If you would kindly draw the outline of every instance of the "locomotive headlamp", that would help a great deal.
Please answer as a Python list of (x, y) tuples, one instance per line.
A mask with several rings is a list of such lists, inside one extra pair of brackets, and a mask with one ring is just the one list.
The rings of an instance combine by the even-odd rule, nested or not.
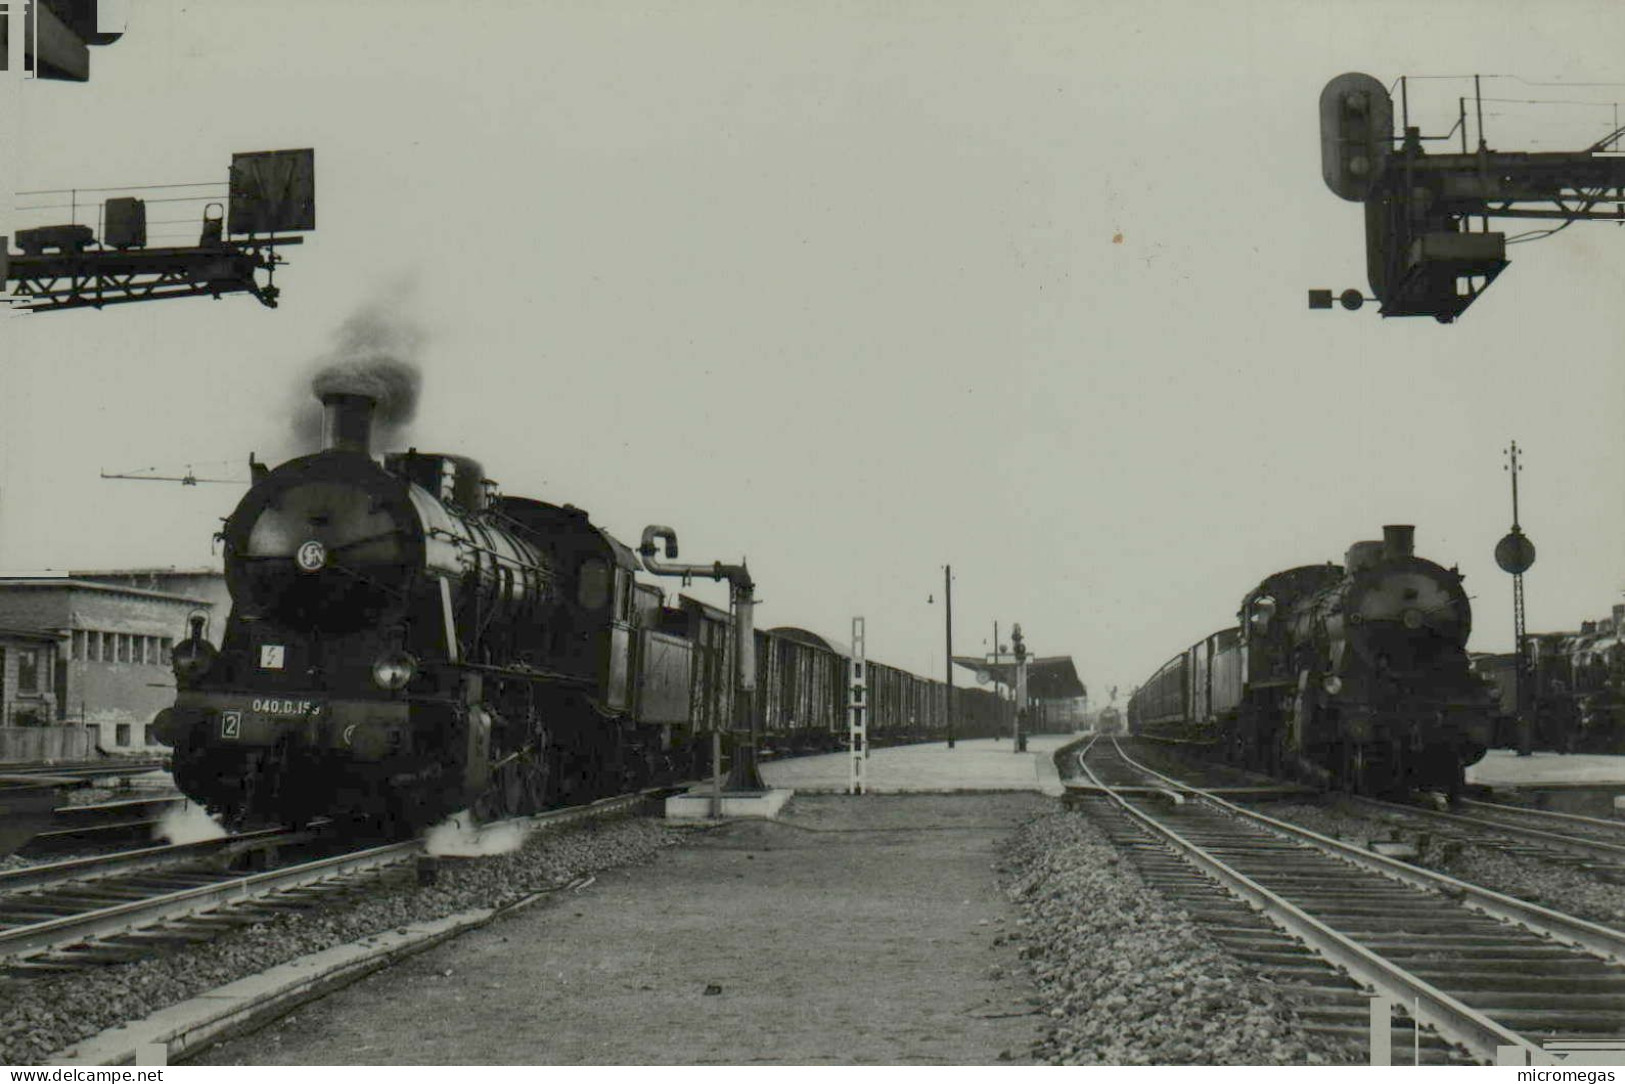
[(171, 656), (172, 668), (178, 677), (184, 680), (192, 680), (200, 677), (210, 669), (218, 655), (216, 649), (206, 639), (183, 640), (174, 646)]
[(394, 651), (385, 654), (377, 659), (372, 666), (372, 677), (376, 685), (385, 690), (397, 691), (405, 687), (415, 675), (417, 668), (417, 662), (412, 656), (404, 652)]
[(1325, 692), (1331, 695), (1338, 695), (1342, 690), (1343, 684), (1340, 678), (1336, 675), (1328, 675), (1323, 680), (1322, 684)]
[(201, 677), (211, 668), (219, 653), (203, 636), (206, 620), (202, 615), (192, 615), (189, 620), (190, 636), (173, 647), (171, 654), (171, 666), (179, 681), (192, 681)]

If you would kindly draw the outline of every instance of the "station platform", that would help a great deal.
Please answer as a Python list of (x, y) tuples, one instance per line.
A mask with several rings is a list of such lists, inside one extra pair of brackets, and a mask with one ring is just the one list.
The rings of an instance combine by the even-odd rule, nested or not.
[(1467, 783), (1497, 787), (1543, 787), (1548, 786), (1625, 784), (1625, 756), (1597, 754), (1563, 754), (1552, 752), (1538, 752), (1526, 757), (1519, 757), (1513, 750), (1490, 750), (1481, 761), (1466, 768)]
[[(1015, 753), (1010, 738), (958, 740), (952, 750), (944, 742), (871, 749), (866, 766), (865, 790), (869, 793), (949, 793), (991, 791), (1032, 791), (1059, 797), (1064, 791), (1052, 758), (1055, 751), (1079, 735), (1031, 735), (1025, 753)], [(770, 787), (791, 789), (800, 794), (846, 794), (849, 786), (849, 754), (839, 753), (765, 762), (759, 767), (764, 780)]]

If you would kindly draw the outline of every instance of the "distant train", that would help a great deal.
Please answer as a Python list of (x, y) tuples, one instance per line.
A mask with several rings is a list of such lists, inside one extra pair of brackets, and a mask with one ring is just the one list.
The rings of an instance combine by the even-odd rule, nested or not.
[(1470, 670), (1465, 649), (1472, 615), (1459, 573), (1413, 555), (1413, 527), (1388, 526), (1381, 542), (1356, 542), (1348, 551), (1345, 564), (1296, 567), (1270, 576), (1242, 598), (1237, 627), (1220, 630), (1184, 650), (1156, 671), (1129, 701), (1129, 731), (1200, 744), (1239, 764), (1364, 794), (1391, 794), (1414, 788), (1460, 792), (1466, 767), (1481, 758), (1492, 740), (1493, 710), (1488, 689)]
[[(1614, 605), (1611, 617), (1583, 623), (1577, 631), (1532, 634), (1527, 637), (1528, 687), (1524, 695), (1535, 747), (1560, 751), (1617, 754), (1625, 753), (1625, 605)], [(1494, 686), (1502, 731), (1496, 744), (1512, 745), (1518, 743), (1513, 654), (1482, 654), (1473, 656), (1473, 669)]]
[(1104, 709), (1099, 712), (1094, 727), (1095, 732), (1104, 735), (1120, 734), (1124, 732), (1124, 723), (1122, 711), (1113, 706)]
[[(481, 818), (496, 818), (594, 798), (656, 781), (695, 777), (708, 762), (711, 731), (729, 728), (732, 717), (735, 639), (729, 614), (686, 597), (670, 608), (658, 588), (638, 581), (634, 553), (575, 507), (495, 494), (478, 464), (466, 457), (409, 451), (375, 459), (370, 448), (374, 398), (348, 391), (325, 394), (323, 449), (268, 470), (262, 466), (220, 535), (232, 605), (219, 649), (202, 638), (200, 620), (173, 651), (177, 698), (153, 723), (156, 736), (174, 749), (174, 774), (181, 790), (232, 823), (302, 823), (320, 816), (345, 817), (405, 831), (471, 807)], [(757, 704), (767, 752), (838, 748), (847, 734), (848, 659), (844, 650), (803, 629), (756, 631)], [(944, 685), (874, 662), (868, 673), (871, 741), (896, 743), (944, 737)], [(999, 735), (1002, 704), (992, 693), (962, 688), (955, 697), (956, 732), (963, 737)]]

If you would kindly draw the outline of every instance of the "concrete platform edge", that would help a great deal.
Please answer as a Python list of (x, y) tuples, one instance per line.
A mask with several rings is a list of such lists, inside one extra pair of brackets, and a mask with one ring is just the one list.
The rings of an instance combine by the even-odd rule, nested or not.
[(429, 923), (416, 924), (303, 956), (157, 1011), (142, 1020), (113, 1027), (47, 1057), (46, 1065), (135, 1065), (145, 1047), (163, 1046), (168, 1062), (214, 1044), (237, 1033), (251, 1031), (305, 1003), (357, 981), (390, 964), (429, 949), (531, 902), (527, 899), (509, 907), (468, 911)]
[[(1058, 788), (1053, 794), (1031, 785), (945, 787), (914, 787), (882, 784), (865, 786), (864, 794), (881, 795), (947, 795), (1041, 793), (1051, 796), (1060, 796), (1064, 791)], [(849, 795), (850, 791), (845, 787), (802, 786), (795, 788), (796, 794), (826, 796)]]
[(1034, 754), (1034, 761), (1037, 789), (1046, 796), (1057, 797), (1065, 792), (1053, 755)]
[[(720, 797), (720, 816), (727, 819), (744, 818), (773, 819), (797, 791), (787, 788), (775, 788), (759, 794), (733, 795), (724, 792)], [(704, 789), (666, 798), (664, 813), (668, 820), (706, 820), (712, 817), (713, 795)]]

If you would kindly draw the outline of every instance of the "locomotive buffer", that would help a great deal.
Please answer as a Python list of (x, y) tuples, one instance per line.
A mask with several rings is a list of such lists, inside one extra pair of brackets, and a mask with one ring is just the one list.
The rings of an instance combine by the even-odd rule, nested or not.
[[(1604, 152), (1625, 134), (1623, 127), (1581, 151), (1544, 153), (1490, 151), (1483, 137), (1482, 102), (1478, 100), (1478, 141), (1476, 150), (1468, 151), (1465, 99), (1461, 99), (1458, 124), (1443, 136), (1424, 136), (1409, 121), (1405, 82), (1402, 78), (1403, 135), (1395, 143), (1393, 101), (1386, 87), (1370, 75), (1349, 72), (1328, 82), (1319, 99), (1324, 183), (1341, 199), (1365, 204), (1368, 279), (1382, 316), (1432, 316), (1441, 323), (1453, 322), (1507, 267), (1506, 245), (1548, 235), (1579, 221), (1625, 222), (1625, 156)], [(1488, 229), (1489, 217), (1555, 220), (1561, 224), (1512, 239)], [(1461, 153), (1427, 154), (1422, 142), (1448, 139), (1460, 129)], [(1310, 290), (1310, 309), (1333, 308), (1332, 290)], [(1343, 307), (1355, 311), (1367, 298), (1352, 288), (1338, 296)]]

